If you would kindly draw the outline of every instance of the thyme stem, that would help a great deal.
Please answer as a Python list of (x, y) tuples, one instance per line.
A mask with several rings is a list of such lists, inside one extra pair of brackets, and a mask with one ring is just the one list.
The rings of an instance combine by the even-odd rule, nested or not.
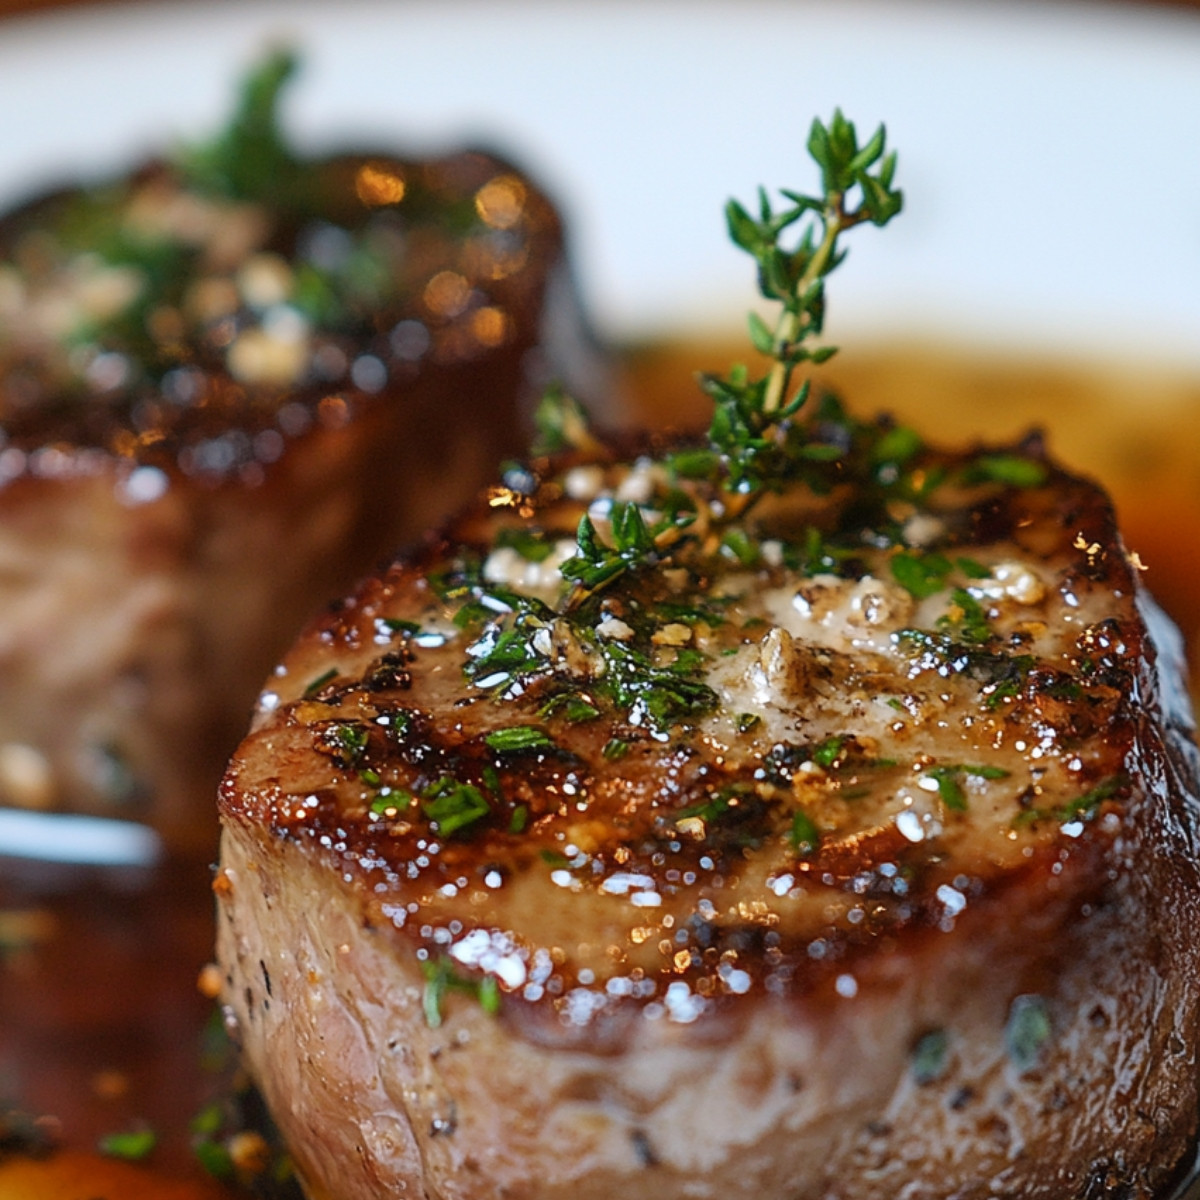
[[(793, 347), (804, 340), (813, 324), (812, 314), (805, 308), (799, 308), (789, 304), (781, 312), (775, 332), (774, 345), (775, 361), (768, 376), (763, 403), (763, 411), (769, 413), (778, 411), (789, 386), (795, 365), (790, 356)], [(862, 216), (848, 216), (845, 210), (843, 193), (837, 191), (829, 197), (822, 215), (824, 235), (822, 241), (796, 285), (796, 294), (802, 296), (830, 269), (830, 263), (839, 235), (861, 222)]]

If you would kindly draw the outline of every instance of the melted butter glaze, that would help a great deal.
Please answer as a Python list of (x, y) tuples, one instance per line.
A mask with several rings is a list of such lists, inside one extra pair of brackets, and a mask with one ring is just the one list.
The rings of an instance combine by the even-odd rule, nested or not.
[[(1045, 587), (1020, 601), (980, 590), (992, 633), (974, 654), (935, 643), (957, 619), (949, 584), (882, 618), (882, 628), (783, 634), (762, 597), (812, 585), (814, 576), (777, 564), (747, 569), (715, 553), (692, 555), (684, 572), (636, 572), (591, 609), (573, 647), (545, 650), (551, 666), (470, 682), (471, 662), (505, 605), (455, 626), (453, 618), (490, 585), (466, 586), (464, 564), (484, 561), (501, 529), (532, 531), (547, 542), (571, 534), (591, 497), (570, 500), (572, 465), (536, 464), (536, 488), (495, 489), (445, 535), (372, 581), (314, 627), (279, 668), (221, 791), (225, 821), (259, 823), (335, 870), (361, 897), (363, 922), (396, 937), (428, 965), (443, 961), (467, 978), (496, 977), (506, 1009), (542, 1008), (572, 1026), (628, 1005), (687, 1024), (742, 995), (854, 990), (930, 937), (1017, 919), (1044, 930), (1068, 924), (1106, 895), (1106, 861), (1123, 827), (1136, 714), (1130, 706), (1135, 666), (1148, 647), (1132, 604), (1136, 586), (1102, 493), (1054, 468), (1039, 487), (946, 483), (916, 510), (940, 523), (937, 551), (996, 581), (998, 564), (1019, 560)], [(606, 621), (612, 637), (639, 639), (668, 666), (683, 632), (645, 643), (647, 627), (661, 635), (687, 607), (687, 647), (698, 652), (717, 699), (705, 711), (656, 722), (608, 695), (594, 652)], [(757, 516), (756, 535), (793, 544), (807, 527), (867, 529), (853, 482), (822, 497), (788, 495)], [(449, 780), (484, 798), (480, 813), (446, 833), (439, 827), (438, 786)], [(887, 582), (898, 549), (864, 536), (845, 576)], [(598, 495), (618, 495), (639, 468), (604, 460)], [(488, 739), (512, 727), (538, 730), (546, 743), (506, 752)], [(973, 459), (926, 452), (920, 466), (956, 479)], [(721, 661), (741, 662), (760, 690), (718, 686)], [(557, 697), (572, 696), (594, 706), (592, 718), (572, 722)]]

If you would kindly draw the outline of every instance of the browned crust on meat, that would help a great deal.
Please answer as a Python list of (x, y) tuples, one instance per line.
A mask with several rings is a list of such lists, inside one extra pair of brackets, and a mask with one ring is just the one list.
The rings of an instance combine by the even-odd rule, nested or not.
[[(226, 849), (220, 935), (228, 1001), (269, 1099), (298, 1113), (297, 1144), (326, 1143), (301, 1165), (316, 1194), (353, 1194), (361, 1169), (340, 1160), (368, 1112), (404, 1113), (388, 1145), (362, 1151), (378, 1179), (418, 1179), (436, 1197), (637, 1195), (815, 1197), (1153, 1197), (1177, 1174), (1197, 1127), (1196, 764), (1172, 632), (1155, 617), (1122, 550), (1110, 506), (1097, 487), (1054, 468), (1037, 488), (984, 486), (954, 498), (950, 553), (983, 556), (1003, 544), (1050, 579), (1048, 613), (1081, 609), (1088, 619), (1054, 654), (1034, 648), (1019, 681), (992, 704), (997, 684), (918, 662), (911, 679), (946, 690), (946, 714), (967, 714), (971, 754), (1005, 766), (995, 826), (949, 811), (938, 837), (910, 841), (893, 821), (853, 817), (852, 786), (877, 796), (909, 785), (923, 747), (920, 721), (898, 722), (890, 744), (857, 744), (827, 773), (839, 776), (814, 853), (786, 847), (800, 782), (781, 787), (769, 741), (709, 743), (696, 721), (662, 739), (640, 735), (616, 714), (574, 725), (546, 710), (536, 683), (502, 704), (476, 695), (434, 651), (381, 635), (380, 619), (423, 619), (439, 602), (428, 581), (488, 534), (488, 513), (569, 531), (579, 513), (544, 466), (542, 490), (519, 498), (494, 490), (447, 534), (370, 582), (314, 626), (282, 665), (221, 790)], [(372, 812), (363, 771), (420, 794), (428, 779), (491, 780), (496, 801), (466, 835), (439, 837), (419, 806)], [(339, 1131), (313, 1126), (339, 1068), (286, 1063), (296, 1019), (311, 1037), (345, 1038), (376, 1088)], [(496, 941), (490, 968), (501, 980), (495, 1018), (468, 994), (479, 976), (453, 961), (441, 1029), (427, 1029), (428, 975), (475, 931)], [(547, 731), (557, 749), (510, 758), (490, 751), (489, 732), (528, 721)], [(303, 916), (302, 951), (281, 953), (268, 932), (301, 895), (323, 896), (322, 911)], [(811, 686), (846, 693), (888, 684), (831, 654)], [(404, 1052), (375, 1044), (374, 1004), (392, 1005)], [(741, 811), (689, 816), (734, 784)], [(754, 639), (742, 629), (710, 632), (706, 653)], [(349, 757), (336, 732), (350, 722), (365, 732), (365, 749)], [(416, 714), (400, 739), (375, 722), (400, 708)], [(936, 1070), (919, 1063), (925, 1034), (942, 1038)], [(495, 961), (520, 950), (523, 970), (508, 980)], [(274, 995), (266, 998), (253, 972), (268, 960)], [(602, 751), (617, 733), (630, 750), (614, 763)], [(635, 887), (653, 899), (645, 909), (621, 900)], [(689, 1120), (704, 1131), (689, 1140), (671, 1124)], [(970, 456), (933, 458), (953, 474)]]

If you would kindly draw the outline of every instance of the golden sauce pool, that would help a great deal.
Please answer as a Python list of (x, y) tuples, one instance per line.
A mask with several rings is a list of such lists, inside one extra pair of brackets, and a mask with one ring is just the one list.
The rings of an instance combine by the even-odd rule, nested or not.
[[(227, 1193), (206, 1180), (190, 1146), (189, 1121), (220, 1083), (205, 1067), (206, 1030), (214, 1009), (196, 983), (212, 952), (212, 901), (207, 864), (184, 871), (165, 871), (148, 880), (98, 881), (87, 876), (67, 882), (0, 873), (0, 1198), (165, 1195), (196, 1200)], [(1085, 363), (1019, 361), (946, 349), (878, 346), (843, 351), (822, 370), (822, 377), (859, 413), (886, 411), (945, 445), (1012, 440), (1037, 426), (1046, 432), (1052, 454), (1070, 468), (1102, 481), (1114, 497), (1128, 544), (1146, 566), (1146, 583), (1185, 633), (1194, 664), (1200, 658), (1200, 377), (1152, 369), (1113, 369)], [(696, 370), (722, 371), (745, 354), (740, 335), (704, 341), (631, 348), (623, 355), (621, 377), (629, 419), (644, 424), (703, 427), (711, 407), (694, 382)], [(66, 1149), (41, 1162), (4, 1153), (4, 1118), (40, 1118)], [(159, 1143), (143, 1167), (96, 1158), (98, 1138), (146, 1126), (155, 1129)], [(1200, 671), (1193, 667), (1192, 694), (1200, 696)]]

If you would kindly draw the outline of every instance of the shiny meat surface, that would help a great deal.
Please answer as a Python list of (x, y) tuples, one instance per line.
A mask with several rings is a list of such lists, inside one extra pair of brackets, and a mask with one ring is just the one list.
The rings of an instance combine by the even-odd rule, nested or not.
[(565, 284), (561, 227), (549, 201), (509, 165), (479, 152), (421, 161), (358, 154), (302, 165), (305, 207), (202, 197), (173, 167), (155, 163), (102, 187), (43, 196), (0, 221), (0, 674), (0, 804), (149, 820), (178, 852), (211, 854), (217, 836), (211, 796), (265, 672), (312, 613), (472, 493), (516, 439), (524, 403), (548, 369), (571, 378), (581, 369), (570, 290)]
[(667, 469), (671, 455), (581, 459), (513, 471), (445, 534), (367, 583), (307, 632), (276, 671), (223, 785), (219, 944), (229, 1018), (313, 1196), (554, 1197), (1152, 1197), (1174, 1178), (1196, 1131), (1196, 764), (1174, 633), (1142, 593), (1102, 492), (1046, 462), (1037, 443), (961, 456), (921, 449), (889, 462), (889, 428), (844, 421), (845, 465), (724, 525), (707, 486)]

